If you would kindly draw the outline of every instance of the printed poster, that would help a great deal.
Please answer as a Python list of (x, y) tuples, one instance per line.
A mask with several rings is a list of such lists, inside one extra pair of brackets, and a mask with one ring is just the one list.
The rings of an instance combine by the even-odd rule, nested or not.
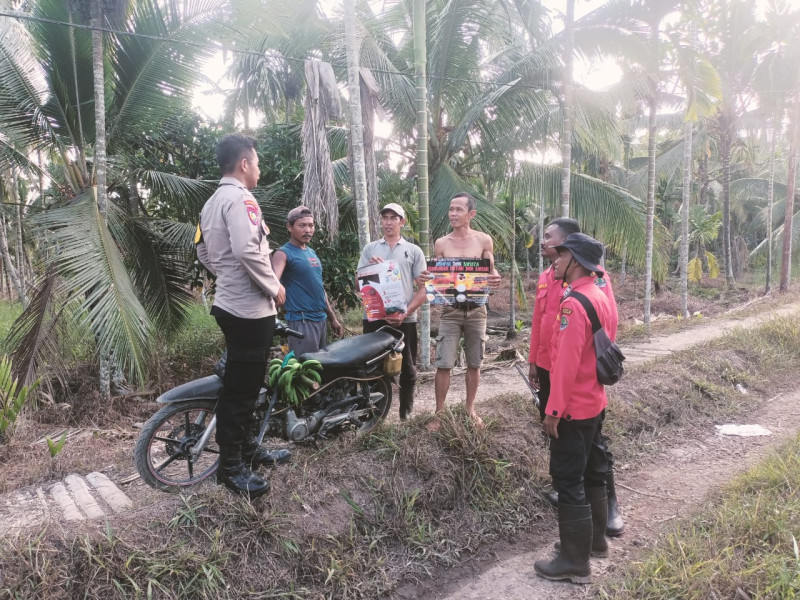
[(464, 258), (440, 258), (427, 260), (427, 268), (432, 278), (426, 284), (427, 299), (432, 304), (459, 306), (467, 303), (474, 306), (481, 306), (487, 304), (489, 293), (489, 276), (491, 265), (490, 259)]
[(405, 314), (407, 306), (402, 278), (402, 273), (397, 262), (393, 260), (387, 260), (383, 262), (371, 264), (358, 269), (357, 278), (360, 292), (366, 315), (367, 321), (384, 320), (388, 314)]

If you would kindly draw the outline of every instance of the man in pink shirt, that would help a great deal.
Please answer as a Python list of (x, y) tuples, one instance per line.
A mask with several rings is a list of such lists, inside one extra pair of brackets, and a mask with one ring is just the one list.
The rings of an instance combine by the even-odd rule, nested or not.
[[(538, 281), (532, 321), (529, 356), (529, 378), (532, 385), (538, 389), (540, 415), (543, 421), (550, 394), (551, 342), (560, 317), (560, 305), (567, 284), (562, 280), (555, 280), (553, 264), (543, 272)], [(541, 245), (541, 255), (553, 263), (558, 255), (556, 248), (569, 234), (581, 232), (577, 220), (566, 218), (557, 218), (550, 222), (543, 233)], [(616, 537), (623, 533), (625, 526), (615, 489), (613, 471), (613, 456), (607, 447), (608, 441), (604, 436), (604, 443), (608, 461), (607, 489), (609, 510), (606, 535)], [(611, 311), (611, 321), (606, 331), (612, 342), (616, 339), (618, 316), (615, 298), (608, 273), (594, 279), (595, 284), (608, 298)], [(555, 506), (559, 505), (557, 492), (551, 492), (546, 495), (547, 500)]]
[(608, 331), (615, 327), (614, 313), (606, 296), (595, 282), (595, 275), (602, 277), (604, 273), (599, 264), (603, 253), (603, 245), (583, 233), (572, 233), (555, 247), (558, 255), (553, 265), (554, 279), (568, 283), (559, 311), (558, 326), (552, 336), (551, 347), (550, 394), (545, 411), (543, 427), (550, 440), (550, 473), (559, 496), (558, 511), (560, 546), (555, 559), (535, 561), (535, 573), (545, 578), (583, 583), (590, 581), (589, 555), (608, 556), (608, 546), (604, 536), (608, 514), (606, 485), (607, 461), (602, 433), (602, 424), (607, 400), (604, 387), (597, 379), (597, 363), (591, 322), (580, 302), (569, 294), (578, 292), (586, 297), (594, 307), (601, 325)]

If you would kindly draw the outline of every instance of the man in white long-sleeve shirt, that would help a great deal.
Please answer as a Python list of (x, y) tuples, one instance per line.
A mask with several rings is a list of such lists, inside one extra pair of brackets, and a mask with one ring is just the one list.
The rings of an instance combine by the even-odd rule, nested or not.
[(252, 415), (264, 378), (268, 356), (274, 334), (276, 307), (285, 301), (285, 291), (272, 269), (267, 235), (269, 231), (263, 219), (259, 205), (249, 190), (256, 186), (260, 174), (255, 139), (239, 134), (231, 134), (222, 138), (217, 147), (217, 159), (223, 174), (218, 188), (202, 209), (195, 241), (199, 260), (216, 276), (216, 294), (211, 311), (225, 337), (227, 348), (227, 359), (223, 381), (223, 392), (216, 409), (217, 423), (216, 438), (220, 451), (220, 463), (217, 473), (217, 481), (235, 492), (255, 498), (269, 491), (269, 482), (253, 473), (250, 468), (260, 464), (280, 464), (290, 459), (288, 450), (268, 451), (256, 443), (251, 430)]

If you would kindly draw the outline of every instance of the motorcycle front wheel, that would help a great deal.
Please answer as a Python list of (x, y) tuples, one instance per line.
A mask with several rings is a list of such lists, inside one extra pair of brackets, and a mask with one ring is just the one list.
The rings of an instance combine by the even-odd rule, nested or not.
[(136, 465), (141, 478), (151, 487), (161, 490), (174, 492), (201, 482), (215, 473), (219, 462), (219, 449), (212, 437), (199, 455), (195, 456), (190, 452), (205, 431), (213, 417), (216, 400), (202, 399), (170, 404), (162, 408), (148, 419), (144, 425), (137, 440), (134, 453)]

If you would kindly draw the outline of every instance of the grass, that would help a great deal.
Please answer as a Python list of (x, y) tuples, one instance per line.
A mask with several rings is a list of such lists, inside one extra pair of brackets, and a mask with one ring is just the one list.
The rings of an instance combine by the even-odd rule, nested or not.
[(711, 598), (754, 598), (787, 599), (800, 597), (800, 554), (797, 537), (800, 533), (800, 436), (729, 485), (717, 506), (679, 524), (644, 560), (629, 567), (623, 578), (606, 584), (599, 593), (603, 598), (646, 600), (650, 599), (677, 598), (688, 600), (705, 600)]
[[(51, 529), (0, 544), (0, 597), (31, 598), (165, 598), (376, 598), (396, 591), (400, 582), (418, 581), (453, 567), (501, 540), (536, 533), (554, 517), (539, 495), (548, 480), (546, 446), (529, 397), (507, 394), (493, 398), (493, 412), (484, 431), (475, 431), (461, 405), (446, 414), (440, 433), (430, 434), (424, 426), (430, 417), (422, 414), (401, 425), (382, 424), (371, 436), (342, 435), (314, 446), (296, 448), (292, 464), (270, 472), (273, 494), (252, 504), (210, 484), (183, 498), (167, 497), (152, 509), (118, 518), (102, 532)], [(633, 365), (621, 383), (609, 389), (611, 409), (605, 428), (611, 435), (618, 464), (644, 460), (671, 439), (750, 408), (793, 380), (800, 365), (800, 318), (778, 318), (749, 331), (735, 331), (721, 339), (644, 365)], [(778, 544), (784, 557), (787, 538), (780, 531), (798, 531), (797, 524), (761, 512), (768, 530), (758, 532), (764, 548)], [(207, 343), (206, 334), (215, 330), (201, 318), (196, 334), (182, 343), (187, 348)], [(793, 586), (791, 564), (775, 562), (770, 586), (785, 580)], [(19, 445), (0, 455), (3, 461), (23, 460), (27, 446)], [(780, 493), (790, 509), (796, 489), (787, 484)], [(738, 552), (740, 537), (718, 542)], [(745, 574), (757, 562), (747, 563), (748, 546), (741, 570)], [(745, 398), (736, 389), (737, 383), (751, 390)], [(690, 597), (678, 592), (655, 597)], [(761, 597), (790, 597), (764, 591)], [(694, 525), (711, 526), (711, 517)], [(784, 476), (776, 469), (775, 486)], [(69, 459), (68, 447), (60, 461)]]
[(189, 305), (185, 322), (177, 332), (168, 339), (160, 340), (155, 349), (149, 370), (155, 381), (155, 392), (160, 393), (185, 381), (209, 374), (213, 366), (224, 350), (224, 339), (215, 320), (201, 304)]
[(8, 334), (13, 323), (22, 311), (22, 306), (20, 302), (0, 301), (0, 338), (3, 342), (3, 351), (6, 351), (5, 344)]

